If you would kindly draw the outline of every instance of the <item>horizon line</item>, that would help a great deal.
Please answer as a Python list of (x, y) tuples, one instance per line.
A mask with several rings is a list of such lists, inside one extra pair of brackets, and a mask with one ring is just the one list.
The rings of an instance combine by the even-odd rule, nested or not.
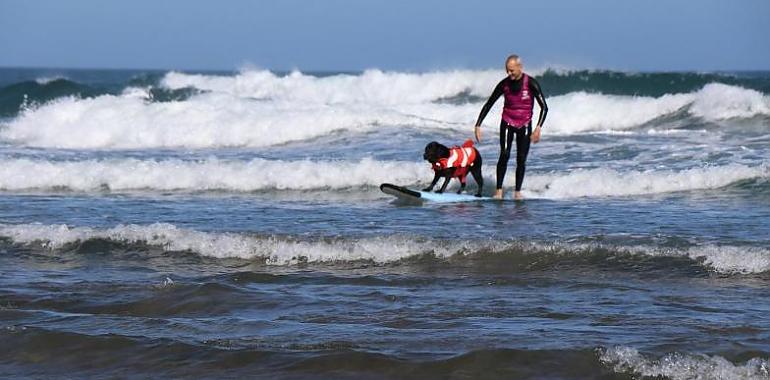
[[(442, 70), (426, 69), (392, 69), (373, 67), (362, 69), (302, 69), (298, 68), (286, 69), (265, 68), (244, 64), (242, 68), (223, 69), (205, 68), (167, 68), (159, 67), (155, 68), (141, 67), (136, 68), (126, 67), (97, 67), (75, 66), (44, 66), (32, 65), (28, 66), (12, 65), (0, 65), (0, 70), (24, 69), (33, 70), (60, 70), (83, 71), (138, 71), (169, 72), (173, 71), (190, 72), (235, 73), (246, 71), (267, 71), (275, 73), (289, 73), (297, 71), (304, 73), (312, 73), (357, 74), (372, 70), (377, 70), (387, 72), (414, 73), (423, 73), (466, 70), (471, 71), (482, 71), (499, 69), (496, 67), (478, 68), (448, 68)], [(534, 66), (533, 70), (552, 71), (585, 71), (608, 72), (639, 73), (752, 73), (770, 72), (770, 68), (760, 69), (633, 69), (623, 68), (589, 67), (579, 68), (556, 64), (548, 64), (541, 66)]]

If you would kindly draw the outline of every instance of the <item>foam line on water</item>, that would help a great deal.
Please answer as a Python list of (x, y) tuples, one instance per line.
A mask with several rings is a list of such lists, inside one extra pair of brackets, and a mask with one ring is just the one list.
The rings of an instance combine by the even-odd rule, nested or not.
[[(389, 161), (366, 158), (355, 161), (324, 161), (302, 160), (293, 161), (256, 159), (245, 161), (212, 159), (193, 161), (175, 159), (161, 160), (120, 159), (104, 160), (56, 161), (21, 159), (0, 159), (0, 189), (10, 191), (65, 189), (84, 192), (109, 190), (116, 191), (138, 190), (159, 191), (221, 191), (244, 192), (267, 190), (313, 190), (320, 191), (351, 188), (377, 188), (382, 182), (421, 187), (432, 179), (433, 173), (426, 162)], [(673, 192), (718, 189), (740, 181), (770, 177), (768, 166), (729, 165), (678, 170), (623, 171), (607, 168), (581, 169), (546, 174), (530, 173), (526, 180), (525, 196), (536, 198), (565, 199), (569, 198), (663, 194)], [(488, 168), (485, 180), (491, 184), (494, 179)], [(514, 179), (509, 175), (504, 185), (512, 187)]]
[(367, 238), (335, 238), (313, 239), (301, 237), (222, 232), (208, 232), (182, 228), (166, 223), (155, 223), (147, 225), (120, 225), (110, 228), (75, 227), (66, 225), (24, 224), (0, 224), (0, 236), (8, 239), (17, 244), (40, 244), (44, 249), (57, 250), (71, 244), (96, 239), (103, 239), (131, 244), (144, 244), (161, 247), (167, 251), (190, 251), (203, 256), (222, 258), (259, 259), (274, 265), (292, 265), (303, 262), (314, 263), (369, 261), (377, 263), (390, 263), (420, 255), (430, 255), (442, 259), (455, 255), (470, 256), (481, 254), (503, 255), (514, 254), (531, 258), (534, 264), (542, 261), (542, 255), (550, 255), (552, 260), (566, 260), (584, 255), (591, 257), (598, 250), (610, 255), (621, 255), (628, 259), (630, 254), (657, 257), (687, 257), (707, 269), (726, 274), (750, 274), (770, 271), (770, 251), (764, 248), (710, 245), (696, 245), (680, 248), (664, 248), (653, 246), (622, 246), (587, 243), (499, 241), (442, 240), (405, 236), (383, 236)]
[(67, 162), (44, 161), (24, 159), (0, 159), (0, 189), (9, 190), (49, 189), (64, 188), (77, 191), (126, 190), (220, 190), (242, 192), (277, 189), (306, 190), (321, 190), (350, 188), (366, 186), (375, 187), (385, 182), (395, 182), (403, 184), (412, 184), (432, 178), (431, 171), (427, 163), (391, 161), (380, 161), (372, 159), (364, 159), (357, 161), (313, 161), (309, 160), (291, 161), (256, 159), (248, 161), (225, 161), (214, 159), (199, 161), (167, 160), (162, 161), (130, 159), (73, 161)]
[(685, 353), (670, 353), (658, 359), (651, 358), (630, 347), (617, 346), (604, 350), (600, 355), (600, 360), (607, 365), (611, 366), (616, 372), (637, 374), (646, 377), (662, 377), (675, 380), (696, 379), (759, 379), (768, 377), (770, 368), (770, 362), (762, 358), (753, 358), (743, 363), (735, 364), (718, 355), (691, 354)]
[(670, 170), (622, 171), (607, 168), (587, 169), (578, 169), (563, 173), (556, 173), (544, 175), (538, 174), (528, 175), (525, 194), (530, 196), (554, 199), (605, 196), (622, 196), (656, 194), (684, 191), (718, 189), (739, 181), (760, 178), (770, 178), (770, 169), (766, 166), (750, 166), (738, 164), (698, 168), (676, 171)]

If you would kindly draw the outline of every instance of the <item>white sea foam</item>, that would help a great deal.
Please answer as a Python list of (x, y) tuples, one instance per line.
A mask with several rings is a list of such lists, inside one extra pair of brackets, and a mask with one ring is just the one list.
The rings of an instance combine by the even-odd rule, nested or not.
[[(430, 102), (454, 96), (461, 93), (486, 98), (494, 86), (503, 77), (498, 70), (471, 71), (467, 70), (421, 73), (383, 72), (379, 70), (370, 70), (358, 75), (338, 75), (318, 78), (297, 71), (285, 76), (278, 76), (268, 71), (245, 71), (233, 76), (194, 75), (175, 72), (167, 73), (160, 84), (172, 89), (191, 87), (203, 90), (228, 93), (237, 96), (298, 102), (331, 104), (368, 103), (394, 105)], [(618, 96), (578, 92), (554, 97), (551, 107), (565, 112), (554, 113), (554, 129), (571, 132), (608, 128), (613, 129), (622, 129), (634, 127), (692, 104), (692, 114), (711, 120), (726, 119), (736, 117), (750, 117), (760, 114), (770, 114), (770, 98), (757, 91), (713, 82), (698, 91), (688, 94), (664, 95), (660, 97)], [(544, 70), (536, 70), (529, 75), (537, 75)]]
[(36, 78), (35, 81), (36, 82), (41, 85), (44, 85), (57, 80), (64, 79), (69, 79), (65, 76), (61, 75), (56, 75), (52, 76), (45, 76)]
[(379, 263), (394, 262), (418, 255), (429, 254), (439, 258), (447, 258), (454, 255), (472, 255), (478, 252), (494, 253), (504, 255), (511, 251), (527, 255), (538, 255), (546, 253), (567, 257), (592, 252), (596, 249), (614, 251), (620, 254), (632, 254), (663, 257), (689, 257), (708, 269), (725, 274), (750, 274), (770, 271), (770, 250), (753, 247), (719, 246), (709, 245), (678, 249), (638, 246), (626, 247), (595, 244), (519, 242), (509, 241), (434, 240), (403, 236), (383, 236), (370, 238), (320, 239), (311, 240), (284, 236), (220, 232), (206, 232), (181, 228), (165, 223), (155, 223), (148, 225), (121, 225), (111, 228), (73, 227), (65, 225), (23, 224), (14, 225), (0, 224), (0, 237), (5, 237), (18, 244), (39, 244), (48, 249), (55, 250), (74, 243), (95, 239), (105, 239), (118, 242), (147, 244), (160, 247), (168, 251), (190, 251), (204, 256), (223, 258), (260, 259), (269, 264), (290, 265), (302, 262), (320, 263), (368, 260)]
[(722, 273), (740, 273), (744, 274), (765, 272), (770, 271), (770, 250), (754, 247), (712, 246), (690, 248), (687, 252), (687, 256), (693, 259), (702, 260), (707, 265)]
[(285, 76), (279, 76), (267, 71), (258, 71), (250, 70), (231, 76), (219, 76), (188, 74), (173, 72), (166, 74), (160, 84), (171, 89), (193, 87), (201, 90), (225, 93), (240, 97), (309, 103), (340, 104), (363, 103), (393, 105), (409, 103), (424, 103), (454, 96), (460, 93), (486, 97), (497, 82), (504, 77), (499, 70), (474, 71), (462, 70), (443, 72), (414, 73), (385, 72), (378, 70), (368, 70), (358, 75), (349, 75), (345, 74), (322, 77), (316, 77), (295, 71)]
[[(429, 102), (463, 93), (486, 98), (501, 76), (496, 70), (439, 72), (419, 74), (393, 73), (371, 70), (359, 75), (342, 75), (319, 78), (297, 72), (281, 77), (266, 71), (246, 71), (234, 76), (191, 75), (173, 72), (164, 77), (162, 84), (170, 88), (194, 87), (205, 90), (230, 93), (236, 96), (275, 99), (305, 103), (367, 103), (397, 105)], [(549, 98), (550, 108), (560, 112), (553, 112), (549, 118), (549, 129), (561, 133), (572, 133), (605, 129), (615, 130), (632, 128), (677, 111), (691, 105), (693, 115), (710, 120), (717, 120), (735, 117), (750, 117), (760, 114), (770, 114), (770, 98), (756, 91), (717, 83), (707, 85), (700, 91), (688, 94), (666, 95), (660, 97), (620, 96), (578, 92)], [(499, 105), (493, 114), (499, 112)], [(462, 120), (451, 120), (458, 123)]]
[[(7, 191), (68, 189), (76, 191), (133, 190), (166, 191), (170, 190), (197, 191), (213, 190), (243, 192), (278, 189), (283, 190), (321, 190), (379, 186), (385, 182), (413, 185), (426, 184), (432, 177), (432, 171), (425, 162), (385, 161), (368, 158), (356, 161), (322, 161), (300, 160), (294, 161), (255, 159), (244, 161), (210, 159), (197, 161), (120, 159), (73, 161), (50, 161), (23, 159), (0, 159), (0, 188)], [(578, 169), (570, 172), (528, 176), (525, 194), (530, 197), (556, 199), (580, 197), (617, 196), (652, 194), (720, 188), (742, 180), (770, 177), (770, 170), (764, 166), (732, 165), (700, 168), (678, 171), (619, 171), (611, 169)], [(488, 172), (486, 182), (492, 183), (492, 174)], [(508, 178), (505, 185), (512, 186), (514, 179)]]
[(675, 380), (694, 379), (767, 379), (770, 374), (770, 362), (762, 358), (753, 358), (742, 364), (735, 364), (722, 357), (698, 354), (670, 353), (659, 359), (652, 359), (640, 353), (635, 349), (627, 347), (613, 347), (603, 351), (600, 356), (600, 360), (607, 365), (612, 366), (615, 371), (621, 373), (632, 373), (647, 377), (663, 377)]
[(749, 166), (737, 164), (699, 168), (677, 171), (670, 170), (620, 171), (606, 168), (590, 169), (578, 169), (565, 173), (557, 173), (545, 175), (531, 175), (527, 177), (526, 195), (553, 199), (596, 196), (623, 196), (649, 194), (659, 194), (673, 192), (712, 189), (717, 189), (742, 180), (770, 177), (770, 168), (763, 166)]
[(182, 229), (170, 224), (156, 223), (149, 225), (121, 225), (108, 229), (97, 229), (86, 227), (71, 227), (64, 225), (39, 225), (35, 224), (15, 225), (0, 225), (0, 235), (11, 239), (17, 243), (39, 243), (49, 249), (59, 249), (69, 244), (92, 239), (107, 239), (120, 242), (133, 243), (139, 242), (155, 246), (159, 246), (168, 251), (190, 251), (205, 256), (220, 258), (264, 259), (267, 264), (290, 265), (300, 262), (321, 263), (325, 262), (369, 260), (380, 263), (391, 262), (419, 254), (432, 254), (438, 257), (447, 257), (453, 254), (467, 249), (463, 244), (451, 245), (443, 245), (436, 242), (396, 237), (380, 237), (363, 239), (302, 241), (268, 236), (258, 236), (230, 233), (213, 233)]
[(359, 132), (370, 130), (379, 126), (409, 126), (435, 128), (459, 128), (446, 120), (456, 118), (461, 109), (449, 105), (429, 104), (418, 106), (405, 106), (398, 110), (352, 104), (341, 106), (332, 106), (320, 104), (296, 104), (288, 102), (264, 102), (234, 97), (224, 94), (201, 94), (184, 101), (156, 103), (146, 101), (146, 92), (141, 89), (132, 89), (119, 96), (107, 95), (86, 99), (71, 97), (57, 99), (40, 107), (25, 111), (0, 130), (0, 138), (16, 144), (50, 148), (90, 149), (192, 148), (231, 147), (262, 147), (315, 138), (340, 130)]
[(548, 101), (549, 105), (549, 111), (547, 122), (548, 132), (553, 131), (561, 133), (572, 133), (601, 130), (624, 130), (640, 126), (657, 118), (676, 112), (693, 102), (693, 94), (665, 95), (659, 98), (649, 97), (637, 97), (613, 95), (593, 94), (582, 92), (577, 92), (555, 97)]
[[(196, 75), (168, 73), (161, 82), (170, 88), (193, 87), (208, 91), (181, 101), (152, 102), (147, 88), (131, 88), (118, 95), (106, 95), (85, 99), (71, 97), (58, 99), (26, 110), (0, 128), (0, 139), (19, 145), (82, 149), (165, 148), (260, 147), (316, 138), (337, 131), (356, 133), (384, 126), (415, 129), (440, 128), (466, 133), (477, 117), (482, 103), (449, 104), (438, 100), (465, 93), (485, 99), (501, 76), (495, 71), (457, 71), (416, 74), (404, 73), (389, 73), (373, 70), (357, 75), (311, 76), (296, 72), (286, 76), (278, 76), (266, 71), (249, 71), (233, 76)], [(770, 115), (770, 97), (756, 91), (722, 84), (710, 84), (696, 92), (652, 97), (608, 95), (576, 92), (549, 98), (548, 133), (569, 134), (603, 130), (620, 131), (632, 129), (679, 111), (710, 121)], [(488, 128), (495, 128), (503, 102), (499, 100), (485, 121)]]
[(685, 248), (669, 248), (657, 246), (638, 245), (630, 246), (620, 246), (608, 244), (580, 243), (558, 244), (531, 244), (531, 251), (547, 251), (565, 255), (579, 254), (585, 252), (591, 252), (597, 249), (612, 251), (622, 254), (642, 255), (657, 257), (686, 257), (698, 263), (709, 271), (725, 274), (748, 274), (761, 273), (770, 271), (770, 249), (748, 246), (700, 245), (696, 245)]
[(733, 118), (748, 118), (760, 115), (770, 115), (770, 97), (754, 90), (717, 83), (711, 83), (696, 93), (693, 103), (689, 110), (693, 115), (701, 117), (708, 120), (717, 120)]
[(365, 159), (358, 161), (288, 161), (257, 159), (246, 161), (223, 161), (215, 159), (200, 161), (167, 160), (163, 161), (128, 159), (100, 161), (95, 160), (64, 162), (40, 161), (24, 159), (0, 160), (0, 189), (9, 190), (49, 189), (65, 188), (78, 191), (109, 190), (204, 190), (251, 191), (274, 189), (308, 190), (313, 189), (337, 189), (366, 186), (377, 186), (384, 182), (411, 184), (430, 179), (432, 171), (426, 163), (414, 163)]
[(620, 131), (630, 129), (685, 109), (688, 114), (709, 121), (717, 121), (735, 118), (748, 118), (760, 115), (770, 115), (770, 97), (754, 90), (712, 82), (696, 92), (683, 94), (669, 94), (657, 97), (624, 96), (596, 94), (577, 92), (555, 97), (549, 101), (549, 108), (566, 112), (548, 113), (548, 128), (559, 133), (574, 133), (599, 130)]

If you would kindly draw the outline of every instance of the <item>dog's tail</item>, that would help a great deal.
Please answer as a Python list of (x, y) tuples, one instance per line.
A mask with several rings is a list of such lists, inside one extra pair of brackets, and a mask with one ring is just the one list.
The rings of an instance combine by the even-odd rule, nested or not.
[(469, 147), (473, 147), (474, 145), (473, 141), (471, 139), (467, 139), (462, 145), (463, 148)]

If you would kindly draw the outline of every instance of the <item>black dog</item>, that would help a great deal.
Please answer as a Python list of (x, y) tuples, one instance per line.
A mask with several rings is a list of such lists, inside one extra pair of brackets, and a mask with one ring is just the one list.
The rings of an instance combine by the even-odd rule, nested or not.
[(445, 178), (443, 185), (435, 193), (443, 193), (447, 186), (451, 178), (459, 178), (462, 187), (456, 192), (459, 194), (466, 188), (466, 177), (469, 171), (472, 175), (478, 186), (478, 190), (475, 196), (480, 197), (482, 193), (483, 184), (482, 169), (482, 160), (481, 156), (471, 140), (467, 140), (461, 147), (457, 147), (449, 148), (435, 141), (426, 145), (423, 158), (430, 162), (435, 173), (434, 177), (430, 186), (421, 191), (431, 191), (441, 177)]

